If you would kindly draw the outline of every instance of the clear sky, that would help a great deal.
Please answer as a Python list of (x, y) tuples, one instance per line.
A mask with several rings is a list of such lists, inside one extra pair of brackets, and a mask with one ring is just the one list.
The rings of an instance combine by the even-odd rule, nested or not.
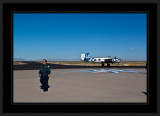
[(14, 58), (22, 58), (26, 60), (40, 60), (44, 58), (46, 59), (51, 58), (49, 59), (70, 60), (80, 60), (81, 53), (90, 53), (90, 57), (105, 57), (109, 56), (113, 57), (115, 56), (124, 60), (146, 60), (147, 48), (147, 13), (13, 13), (13, 50)]

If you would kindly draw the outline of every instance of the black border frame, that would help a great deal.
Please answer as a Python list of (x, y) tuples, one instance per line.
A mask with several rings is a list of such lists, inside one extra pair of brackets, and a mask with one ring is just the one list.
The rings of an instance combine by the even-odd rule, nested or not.
[[(153, 61), (157, 60), (157, 49), (157, 45), (154, 43), (157, 43), (157, 5), (155, 4), (9, 4), (5, 3), (4, 5), (3, 3), (3, 22), (4, 20), (3, 27), (4, 32), (3, 41), (3, 57), (5, 64), (3, 65), (4, 73), (6, 78), (3, 77), (3, 104), (4, 108), (3, 111), (6, 112), (64, 112), (75, 113), (79, 112), (83, 113), (96, 112), (94, 113), (111, 112), (115, 113), (130, 112), (149, 112), (157, 112), (157, 64)], [(59, 104), (44, 104), (40, 103), (32, 104), (12, 103), (12, 96), (11, 91), (12, 87), (12, 83), (8, 83), (13, 81), (12, 80), (12, 72), (11, 74), (12, 68), (12, 57), (13, 55), (11, 51), (12, 51), (12, 19), (11, 15), (13, 11), (27, 11), (31, 12), (38, 11), (62, 11), (60, 12), (69, 11), (74, 12), (74, 11), (78, 12), (79, 11), (98, 11), (103, 12), (103, 11), (126, 12), (141, 12), (143, 11), (148, 12), (149, 21), (148, 34), (149, 39), (148, 40), (148, 54), (147, 56), (149, 61), (147, 62), (148, 66), (149, 78), (149, 89), (148, 87), (149, 93), (149, 104), (138, 104), (140, 103), (128, 104), (124, 103), (118, 104), (87, 104), (82, 104), (84, 103), (77, 104), (71, 103), (73, 104), (63, 103)], [(45, 108), (43, 108), (44, 106), (45, 105)], [(90, 108), (87, 107), (89, 106)]]

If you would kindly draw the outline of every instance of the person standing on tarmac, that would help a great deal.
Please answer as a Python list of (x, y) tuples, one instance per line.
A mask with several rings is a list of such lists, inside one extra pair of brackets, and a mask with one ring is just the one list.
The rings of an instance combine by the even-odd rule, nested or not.
[(47, 92), (49, 87), (48, 82), (51, 72), (49, 65), (47, 64), (47, 60), (45, 59), (43, 59), (43, 64), (41, 66), (39, 73), (40, 81), (42, 85), (41, 84), (41, 89), (43, 89), (44, 93), (46, 90)]

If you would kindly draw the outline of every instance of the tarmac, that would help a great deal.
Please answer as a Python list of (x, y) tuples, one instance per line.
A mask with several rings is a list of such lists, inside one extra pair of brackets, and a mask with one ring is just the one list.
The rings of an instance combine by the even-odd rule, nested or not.
[(51, 76), (49, 79), (49, 83), (50, 87), (48, 91), (44, 93), (40, 86), (40, 79), (38, 75), (39, 70), (13, 70), (13, 102), (16, 103), (147, 103), (147, 83), (146, 68), (135, 68), (123, 69), (111, 68), (113, 69), (107, 68), (100, 68), (88, 69), (89, 68), (63, 69), (51, 69)]

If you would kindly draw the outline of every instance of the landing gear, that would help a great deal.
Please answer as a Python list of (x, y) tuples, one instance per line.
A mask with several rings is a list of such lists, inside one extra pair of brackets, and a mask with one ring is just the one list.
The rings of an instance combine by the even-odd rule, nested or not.
[(107, 63), (107, 67), (110, 67), (110, 65), (111, 64)]
[[(110, 65), (111, 64), (107, 63), (107, 67), (110, 67)], [(104, 63), (102, 63), (102, 67), (104, 67)]]

